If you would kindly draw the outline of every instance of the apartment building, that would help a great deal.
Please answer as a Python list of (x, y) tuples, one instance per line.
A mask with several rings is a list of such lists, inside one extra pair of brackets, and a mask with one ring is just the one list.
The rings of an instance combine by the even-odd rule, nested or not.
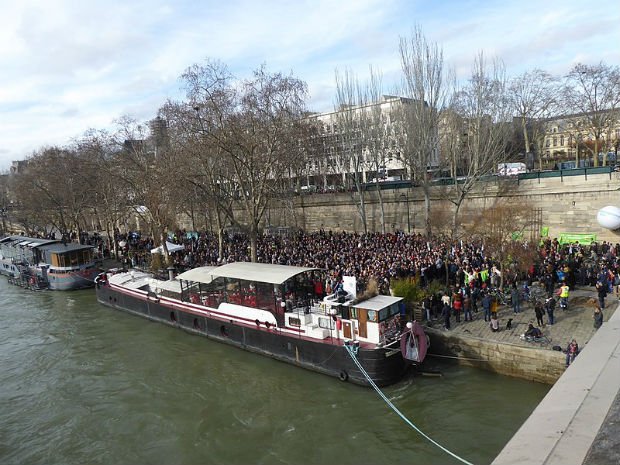
[(412, 104), (411, 100), (403, 97), (384, 95), (379, 102), (361, 106), (345, 106), (330, 112), (308, 114), (306, 121), (313, 130), (303, 143), (307, 146), (305, 162), (297, 175), (302, 186), (328, 190), (351, 187), (355, 177), (363, 183), (372, 182), (376, 179), (384, 180), (409, 179), (404, 159), (404, 134), (402, 130), (403, 107)]
[[(604, 114), (594, 115), (573, 114), (549, 119), (544, 122), (544, 138), (541, 156), (545, 168), (553, 168), (564, 162), (565, 167), (570, 166), (579, 167), (612, 165), (618, 162), (618, 150), (620, 146), (620, 112), (609, 112)], [(598, 163), (595, 163), (594, 153), (598, 153)]]

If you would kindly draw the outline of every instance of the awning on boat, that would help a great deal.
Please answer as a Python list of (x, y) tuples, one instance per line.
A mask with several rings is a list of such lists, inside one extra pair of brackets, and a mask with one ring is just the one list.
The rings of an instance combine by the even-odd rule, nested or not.
[(318, 271), (318, 268), (312, 268), (260, 263), (244, 262), (236, 262), (214, 268), (210, 273), (213, 278), (220, 277), (230, 278), (249, 281), (277, 284), (281, 284), (294, 276), (311, 271)]
[(370, 310), (378, 311), (391, 306), (393, 304), (399, 302), (404, 299), (400, 297), (395, 297), (382, 295), (378, 295), (350, 306)]
[[(166, 246), (169, 253), (172, 253), (184, 250), (184, 246), (176, 244), (166, 241)], [(163, 247), (160, 245), (159, 247), (152, 249), (151, 250), (151, 254), (163, 253)]]
[(155, 288), (155, 292), (159, 293), (159, 291), (164, 290), (176, 293), (181, 293), (182, 289), (181, 288), (181, 283), (177, 279), (165, 281), (155, 279), (151, 279), (150, 284), (151, 287)]
[(217, 267), (211, 266), (206, 266), (204, 267), (200, 267), (188, 270), (178, 275), (176, 279), (208, 284), (213, 280), (212, 274), (211, 276), (210, 271)]

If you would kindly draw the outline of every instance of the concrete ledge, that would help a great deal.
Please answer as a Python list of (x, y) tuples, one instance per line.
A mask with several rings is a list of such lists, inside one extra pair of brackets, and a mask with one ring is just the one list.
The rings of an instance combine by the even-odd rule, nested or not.
[(559, 379), (525, 423), (521, 427), (492, 463), (496, 465), (521, 464), (582, 464), (620, 389), (620, 312), (616, 311), (606, 323), (597, 331), (572, 364)]
[(426, 328), (431, 340), (430, 356), (448, 357), (458, 360), (460, 364), (472, 366), (508, 376), (516, 377), (547, 384), (554, 384), (564, 372), (565, 355), (561, 352), (535, 347), (525, 347), (509, 343), (489, 340), (474, 336), (458, 334)]

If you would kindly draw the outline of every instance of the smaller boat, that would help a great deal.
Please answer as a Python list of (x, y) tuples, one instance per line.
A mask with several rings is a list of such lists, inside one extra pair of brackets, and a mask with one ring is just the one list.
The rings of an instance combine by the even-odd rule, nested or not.
[(99, 272), (99, 263), (94, 257), (93, 247), (89, 245), (83, 245), (75, 243), (67, 243), (59, 240), (35, 238), (22, 236), (10, 236), (0, 239), (0, 274), (8, 275), (10, 283), (33, 289), (69, 290), (93, 287), (95, 278)]
[(402, 354), (405, 359), (415, 363), (421, 363), (425, 358), (429, 345), (429, 340), (421, 325), (415, 320), (412, 322), (407, 322), (406, 326), (407, 330), (401, 335), (400, 341)]

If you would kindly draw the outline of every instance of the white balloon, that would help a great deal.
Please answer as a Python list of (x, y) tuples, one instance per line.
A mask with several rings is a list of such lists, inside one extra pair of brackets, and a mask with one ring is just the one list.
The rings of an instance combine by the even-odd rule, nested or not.
[(597, 214), (597, 220), (599, 225), (607, 229), (614, 230), (620, 228), (620, 208), (613, 206), (607, 206), (599, 210)]

